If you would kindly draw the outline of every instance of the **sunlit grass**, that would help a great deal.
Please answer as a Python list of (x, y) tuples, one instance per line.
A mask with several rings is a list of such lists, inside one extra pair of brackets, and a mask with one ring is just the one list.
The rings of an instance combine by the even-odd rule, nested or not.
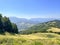
[(0, 45), (60, 45), (60, 35), (52, 33), (37, 33), (26, 35), (19, 35), (21, 34), (16, 35), (18, 34), (12, 35), (8, 33), (5, 34), (7, 35), (0, 35)]
[(60, 32), (60, 29), (58, 28), (50, 27), (52, 28), (48, 29), (48, 31), (56, 32)]

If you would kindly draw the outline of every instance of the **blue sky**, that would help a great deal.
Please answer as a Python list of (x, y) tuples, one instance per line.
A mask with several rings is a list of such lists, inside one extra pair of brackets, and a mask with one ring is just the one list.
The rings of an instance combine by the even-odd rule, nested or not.
[(2, 15), (4, 16), (11, 17), (15, 16), (13, 17), (26, 18), (60, 18), (60, 0), (0, 0), (0, 13), (4, 14)]

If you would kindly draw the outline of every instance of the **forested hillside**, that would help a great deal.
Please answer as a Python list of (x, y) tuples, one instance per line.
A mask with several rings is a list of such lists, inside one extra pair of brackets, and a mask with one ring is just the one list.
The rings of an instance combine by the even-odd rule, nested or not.
[[(44, 32), (45, 33), (45, 32), (54, 32), (55, 31), (55, 33), (60, 33), (60, 31), (59, 30), (60, 30), (60, 20), (53, 20), (53, 21), (49, 21), (44, 23), (40, 23), (40, 24), (38, 24), (31, 27), (30, 28), (28, 28), (28, 30), (21, 31), (20, 33), (22, 33), (22, 34), (31, 34), (32, 33)], [(56, 30), (58, 30), (57, 32), (56, 32)], [(54, 30), (52, 28), (54, 28)], [(56, 28), (57, 28), (57, 29)], [(50, 29), (50, 30), (49, 29)], [(56, 29), (56, 30), (55, 30)], [(59, 30), (58, 29), (59, 29)], [(53, 30), (53, 31), (52, 30)]]
[(0, 34), (4, 34), (5, 32), (14, 33), (18, 33), (18, 29), (16, 25), (17, 24), (11, 23), (11, 22), (8, 17), (4, 16), (3, 18), (1, 13), (0, 15)]

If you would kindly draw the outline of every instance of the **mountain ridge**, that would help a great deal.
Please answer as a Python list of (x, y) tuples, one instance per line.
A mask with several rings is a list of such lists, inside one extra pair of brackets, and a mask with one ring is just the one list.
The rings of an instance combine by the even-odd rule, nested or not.
[(25, 30), (32, 26), (37, 25), (35, 24), (47, 22), (53, 20), (55, 20), (55, 18), (33, 18), (29, 19), (23, 18), (11, 17), (8, 18), (12, 21), (10, 22), (12, 22), (16, 24), (19, 30)]
[[(51, 20), (53, 21), (43, 22), (45, 23), (40, 23), (29, 28), (27, 29), (29, 30), (20, 31), (22, 32), (19, 32), (24, 34), (26, 31), (26, 34), (30, 33), (28, 34), (33, 33), (34, 33), (43, 32), (41, 33), (45, 32), (43, 33), (48, 32), (52, 32), (56, 31), (51, 29), (56, 29), (57, 30), (57, 29), (60, 30), (60, 24), (59, 26), (60, 22), (60, 20)], [(60, 31), (58, 32), (58, 31), (55, 33), (59, 33), (60, 33)], [(52, 28), (52, 27), (53, 27), (54, 28)], [(49, 31), (49, 29), (50, 29), (50, 30)]]

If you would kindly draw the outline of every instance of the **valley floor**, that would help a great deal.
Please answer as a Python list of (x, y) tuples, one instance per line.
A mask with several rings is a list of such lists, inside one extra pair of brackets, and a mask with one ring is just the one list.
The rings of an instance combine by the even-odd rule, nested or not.
[(60, 35), (52, 33), (34, 33), (36, 34), (23, 35), (18, 34), (17, 36), (17, 34), (15, 35), (5, 34), (7, 35), (0, 35), (0, 45), (60, 45)]

